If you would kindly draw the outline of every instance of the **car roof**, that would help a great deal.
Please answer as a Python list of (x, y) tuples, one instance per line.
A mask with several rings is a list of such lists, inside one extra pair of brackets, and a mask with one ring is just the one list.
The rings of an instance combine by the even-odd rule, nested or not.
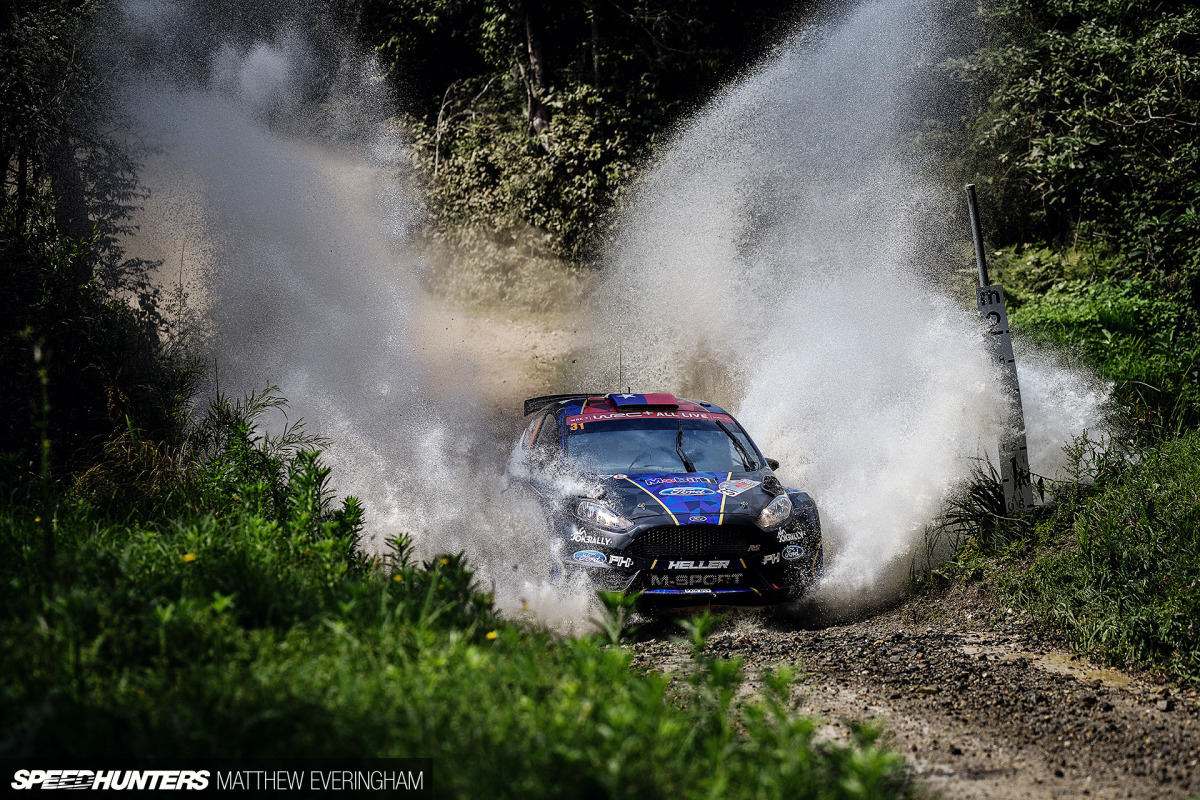
[(668, 393), (648, 393), (636, 394), (627, 392), (606, 394), (585, 393), (543, 396), (524, 401), (526, 416), (549, 406), (557, 406), (555, 411), (569, 417), (604, 419), (645, 417), (651, 412), (654, 416), (671, 417), (677, 416), (703, 419), (720, 415), (728, 418), (728, 412), (712, 403), (685, 398), (678, 398)]

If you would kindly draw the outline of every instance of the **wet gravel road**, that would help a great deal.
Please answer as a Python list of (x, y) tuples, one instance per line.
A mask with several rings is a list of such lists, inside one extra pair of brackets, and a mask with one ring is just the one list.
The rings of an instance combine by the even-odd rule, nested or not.
[[(827, 719), (824, 736), (847, 737), (850, 722), (869, 720), (884, 724), (889, 742), (907, 757), (926, 794), (948, 797), (1049, 798), (1200, 798), (1200, 698), (1196, 693), (1111, 669), (1099, 669), (1038, 636), (1030, 622), (1005, 609), (982, 611), (976, 599), (959, 596), (933, 600), (921, 598), (858, 622), (824, 625), (748, 612), (732, 613), (708, 640), (708, 654), (744, 658), (748, 691), (755, 691), (760, 670), (782, 663), (794, 664), (805, 676), (795, 690), (796, 707)], [(679, 632), (671, 624), (650, 625), (635, 648), (635, 666), (670, 669), (688, 660), (688, 647), (672, 640)]]

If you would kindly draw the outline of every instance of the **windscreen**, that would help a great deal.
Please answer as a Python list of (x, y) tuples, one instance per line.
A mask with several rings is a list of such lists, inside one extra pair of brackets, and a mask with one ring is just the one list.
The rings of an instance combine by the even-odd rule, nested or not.
[(580, 423), (568, 426), (566, 445), (566, 457), (569, 465), (581, 472), (596, 474), (615, 474), (752, 471), (759, 468), (756, 450), (736, 424), (706, 420), (655, 419), (651, 420), (611, 420)]

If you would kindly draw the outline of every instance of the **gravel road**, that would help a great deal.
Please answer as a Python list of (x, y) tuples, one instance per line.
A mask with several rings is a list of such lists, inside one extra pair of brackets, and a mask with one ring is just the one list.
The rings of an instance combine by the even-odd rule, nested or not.
[[(795, 665), (805, 676), (794, 691), (797, 708), (826, 718), (825, 737), (847, 737), (851, 722), (870, 721), (884, 725), (887, 741), (906, 755), (925, 793), (950, 798), (1188, 798), (1200, 795), (1200, 696), (1138, 676), (1094, 666), (1038, 635), (1029, 621), (1006, 609), (991, 607), (979, 597), (954, 593), (938, 599), (917, 598), (866, 619), (850, 622), (819, 622), (810, 613), (789, 619), (760, 612), (734, 612), (709, 639), (709, 654), (745, 659), (746, 691), (757, 690), (760, 670), (782, 663)], [(669, 669), (688, 660), (688, 647), (673, 640), (682, 632), (667, 623), (650, 623), (635, 648), (635, 666)]]
[[(794, 664), (805, 676), (795, 689), (796, 708), (825, 718), (824, 736), (848, 737), (850, 723), (871, 721), (884, 725), (890, 743), (905, 754), (926, 794), (948, 798), (1200, 798), (1200, 695), (1159, 684), (1146, 676), (1098, 668), (1037, 633), (1030, 620), (999, 606), (978, 592), (953, 592), (937, 598), (918, 597), (856, 621), (830, 619), (818, 609), (805, 609), (790, 618), (756, 611), (732, 613), (709, 640), (709, 653), (745, 659), (746, 693), (759, 689), (758, 672), (780, 663)], [(419, 344), (422, 358), (471, 364), (491, 400), (510, 415), (496, 424), (502, 429), (518, 430), (520, 399), (556, 389), (555, 377), (579, 335), (562, 321), (494, 318), (427, 298), (423, 312), (430, 335)], [(635, 646), (636, 665), (668, 670), (688, 661), (689, 647), (673, 640), (684, 633), (667, 622), (651, 621)]]

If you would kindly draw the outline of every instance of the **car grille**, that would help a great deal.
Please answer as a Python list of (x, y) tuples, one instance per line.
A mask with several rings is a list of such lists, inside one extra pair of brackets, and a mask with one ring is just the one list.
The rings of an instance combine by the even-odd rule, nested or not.
[(624, 552), (636, 556), (654, 558), (703, 557), (723, 555), (738, 556), (745, 554), (751, 544), (763, 541), (764, 534), (757, 528), (745, 526), (688, 525), (684, 526), (666, 526), (649, 529), (632, 542)]

